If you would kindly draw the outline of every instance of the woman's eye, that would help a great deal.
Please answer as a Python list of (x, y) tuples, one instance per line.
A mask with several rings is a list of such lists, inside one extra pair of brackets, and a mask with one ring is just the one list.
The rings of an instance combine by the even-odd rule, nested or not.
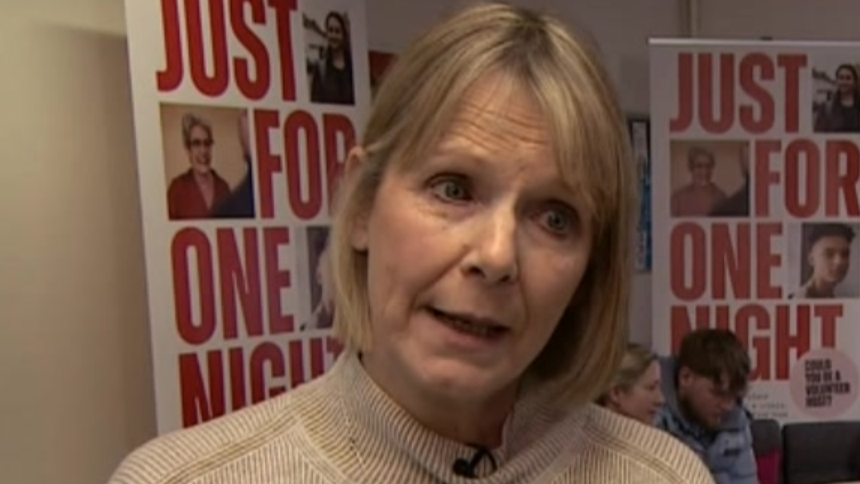
[(543, 222), (550, 231), (559, 235), (568, 235), (574, 231), (575, 216), (568, 210), (553, 208), (545, 213), (543, 217)]
[(457, 179), (447, 178), (437, 181), (432, 185), (432, 189), (435, 195), (443, 200), (458, 201), (466, 201), (470, 200), (470, 193), (466, 181)]

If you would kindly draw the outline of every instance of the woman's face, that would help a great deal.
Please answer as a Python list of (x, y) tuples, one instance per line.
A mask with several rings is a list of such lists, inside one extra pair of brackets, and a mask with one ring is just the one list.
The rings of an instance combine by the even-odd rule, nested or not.
[(703, 154), (699, 154), (693, 158), (691, 168), (693, 181), (696, 185), (705, 186), (710, 185), (713, 177), (714, 163), (713, 159)]
[(661, 389), (660, 368), (658, 362), (654, 361), (632, 387), (626, 390), (616, 390), (611, 394), (610, 398), (614, 408), (617, 412), (649, 425), (653, 424), (656, 414), (665, 402), (664, 396)]
[(373, 347), (364, 357), (369, 370), (419, 391), (454, 400), (491, 398), (511, 388), (546, 344), (580, 284), (591, 254), (591, 228), (586, 216), (580, 212), (578, 194), (562, 181), (542, 116), (532, 98), (503, 77), (491, 77), (479, 82), (464, 100), (460, 111), (434, 153), (403, 172), (391, 167), (383, 178), (368, 217), (353, 231), (352, 246), (368, 255), (368, 294), (371, 311)]
[(837, 70), (837, 87), (839, 92), (844, 94), (847, 93), (851, 93), (855, 91), (857, 87), (857, 80), (851, 70), (843, 67)]
[(327, 39), (331, 48), (335, 50), (341, 49), (343, 47), (345, 34), (344, 27), (336, 17), (332, 16), (327, 19), (326, 30)]
[(194, 126), (190, 132), (190, 144), (188, 148), (189, 160), (193, 170), (199, 173), (204, 174), (208, 173), (211, 169), (212, 153), (212, 146), (213, 142), (207, 130), (200, 126)]

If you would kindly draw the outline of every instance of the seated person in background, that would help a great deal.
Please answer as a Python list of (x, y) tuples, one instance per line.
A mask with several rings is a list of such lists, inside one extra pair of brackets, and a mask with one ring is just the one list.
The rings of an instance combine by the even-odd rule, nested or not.
[(608, 391), (603, 394), (598, 400), (598, 404), (627, 417), (637, 420), (648, 425), (653, 425), (656, 415), (665, 402), (661, 387), (661, 370), (657, 356), (652, 352), (640, 345), (631, 343), (627, 348), (621, 364)]
[(683, 442), (702, 458), (711, 471), (717, 484), (758, 484), (757, 467), (752, 445), (751, 417), (740, 404), (748, 386), (751, 364), (748, 354), (735, 334), (728, 330), (706, 329), (692, 332), (683, 339), (678, 357), (663, 359), (662, 364), (662, 382), (666, 403), (658, 415), (656, 424)]

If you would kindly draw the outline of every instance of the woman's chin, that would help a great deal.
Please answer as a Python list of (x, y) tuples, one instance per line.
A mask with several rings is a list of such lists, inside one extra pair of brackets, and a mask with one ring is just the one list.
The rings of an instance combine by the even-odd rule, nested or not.
[(418, 377), (428, 393), (437, 393), (456, 400), (470, 400), (494, 397), (508, 388), (515, 388), (517, 378), (509, 373), (501, 364), (497, 367), (478, 366), (471, 362), (448, 358), (431, 358), (426, 360), (421, 364)]

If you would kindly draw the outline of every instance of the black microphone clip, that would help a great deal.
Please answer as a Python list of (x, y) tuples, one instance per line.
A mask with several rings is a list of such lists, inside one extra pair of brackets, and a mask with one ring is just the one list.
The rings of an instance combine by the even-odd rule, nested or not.
[(477, 446), (473, 446), (477, 450), (470, 461), (464, 458), (457, 458), (453, 464), (452, 469), (454, 474), (460, 477), (464, 477), (474, 479), (478, 477), (476, 471), (480, 463), (485, 457), (489, 459), (493, 471), (497, 470), (497, 463), (491, 451), (483, 447)]

